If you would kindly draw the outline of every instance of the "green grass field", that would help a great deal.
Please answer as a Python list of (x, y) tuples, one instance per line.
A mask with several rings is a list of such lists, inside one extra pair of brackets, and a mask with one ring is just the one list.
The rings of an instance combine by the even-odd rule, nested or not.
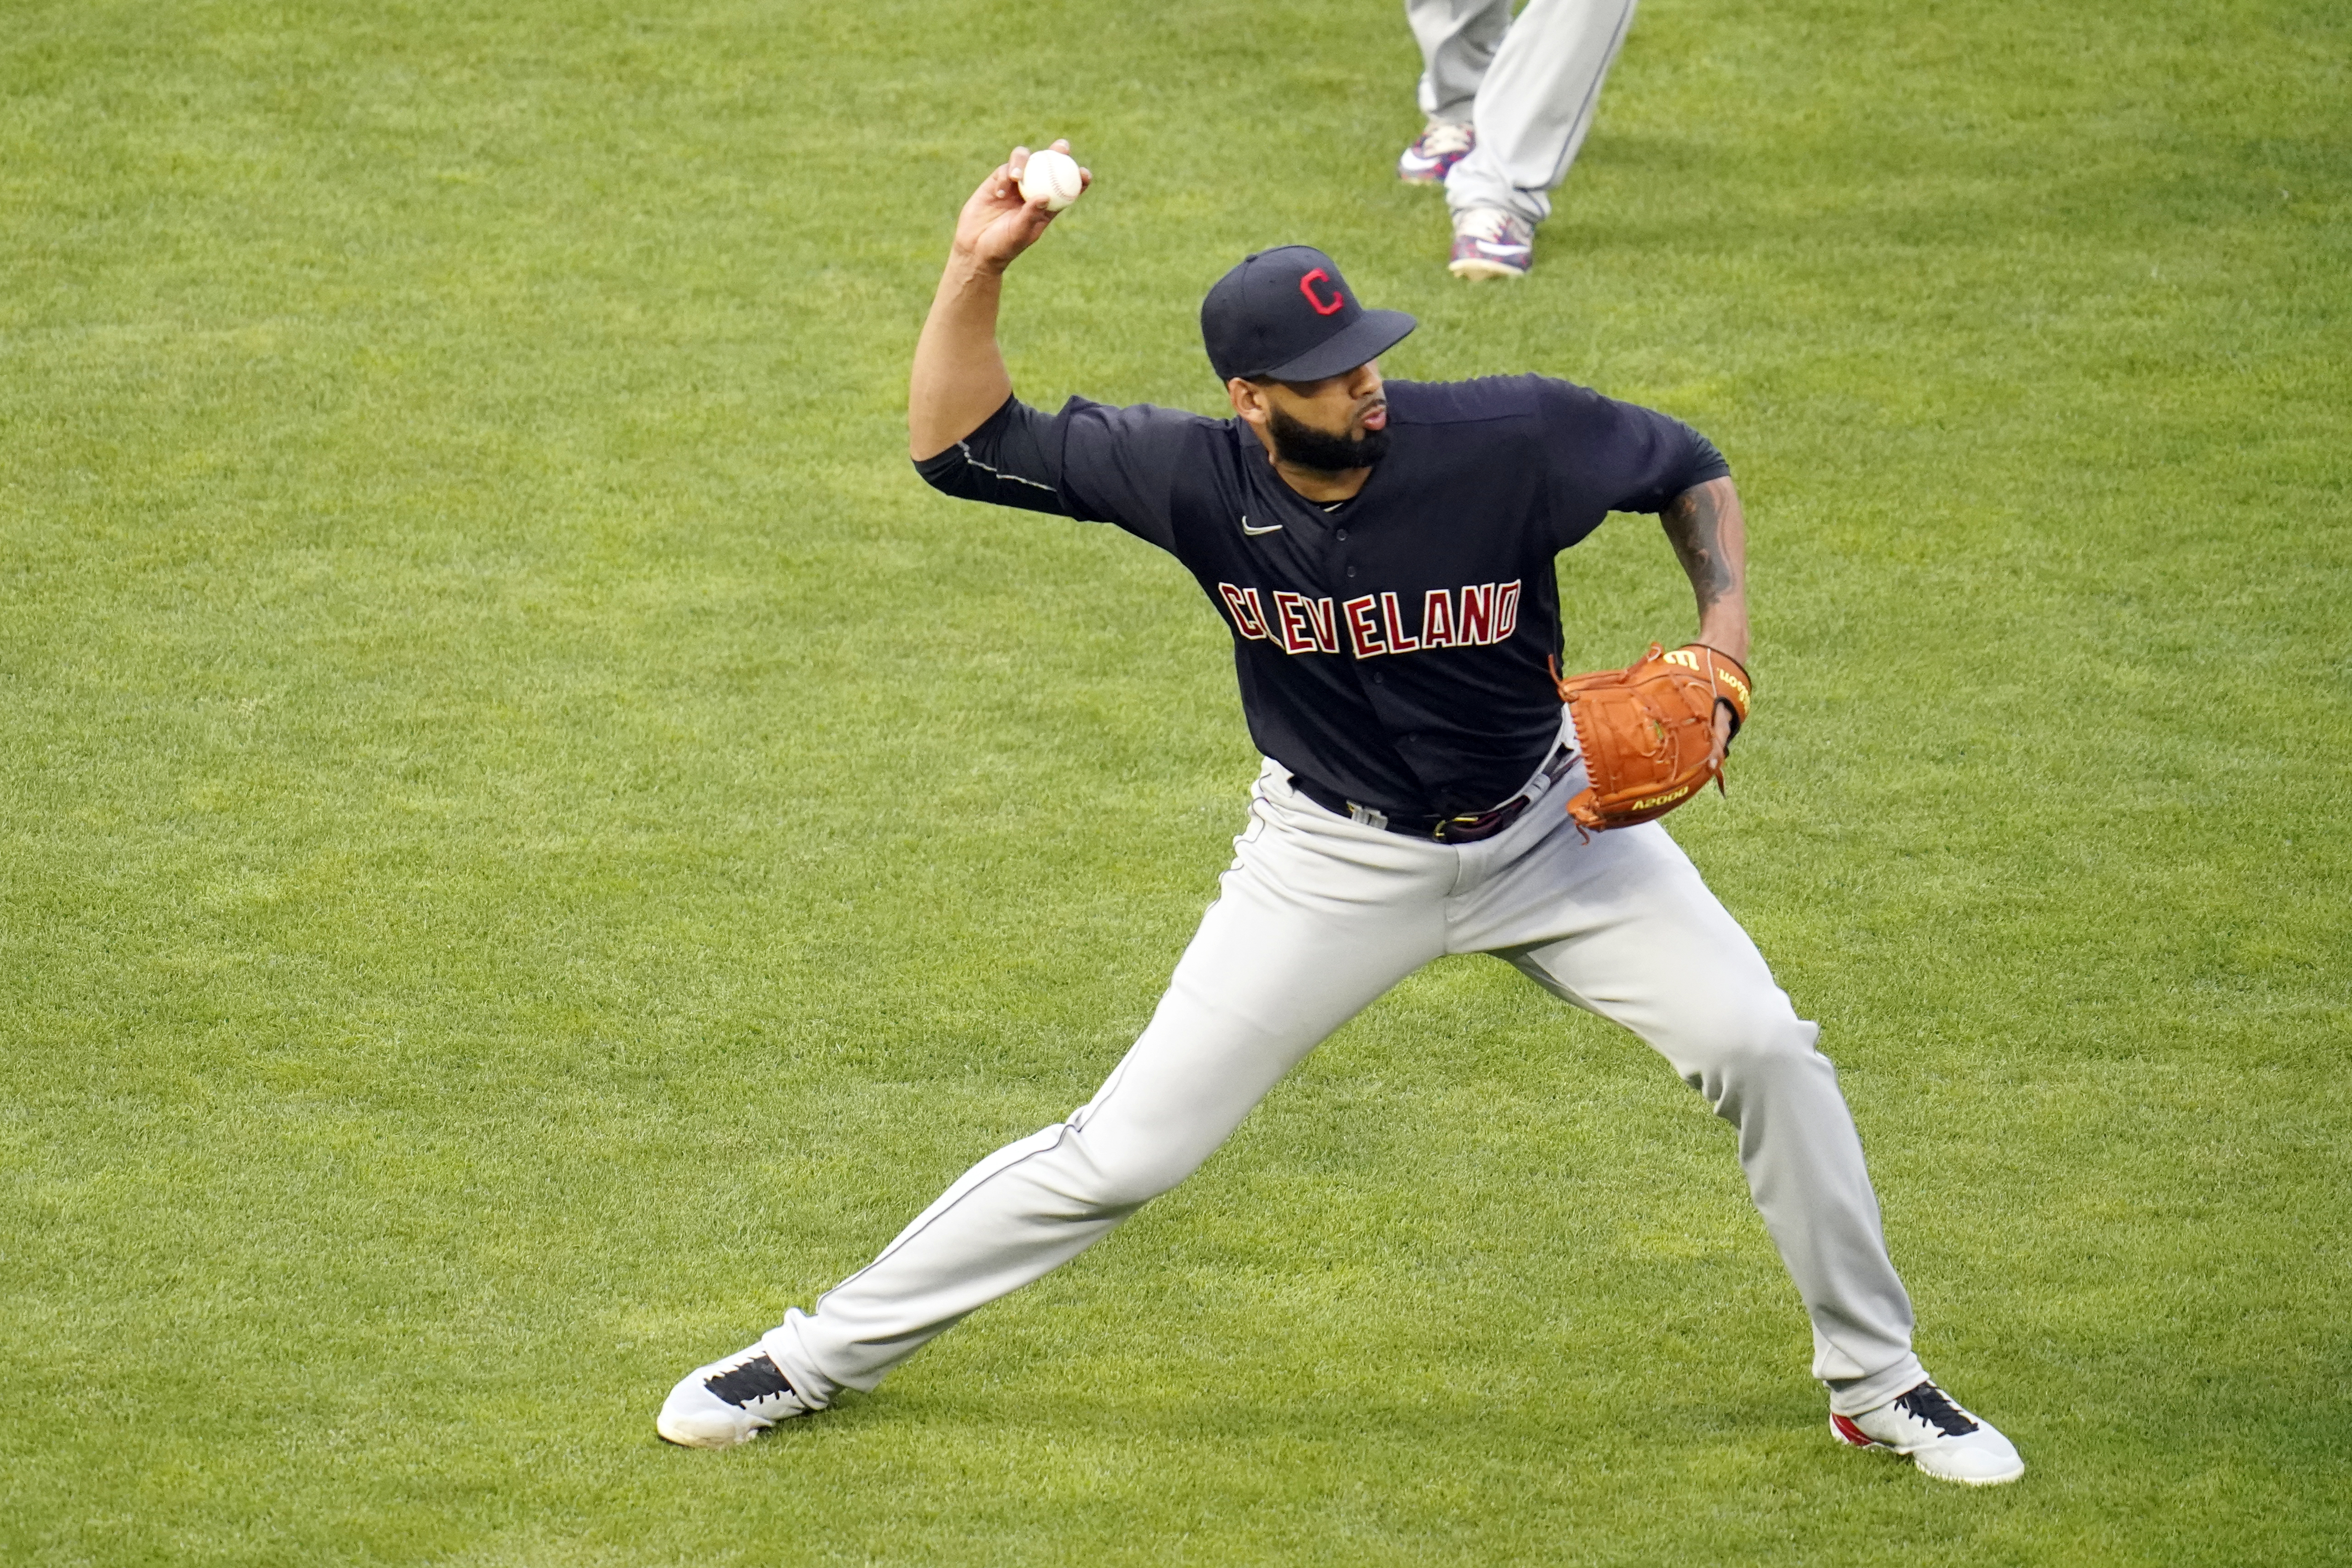
[[(2352, 1100), (2344, 1077), (2352, 1005), (2352, 15), (2340, 5), (1650, 0), (1526, 284), (1467, 287), (1444, 275), (1442, 201), (1391, 182), (1417, 60), (1396, 4), (1098, 4), (10, 3), (0, 16), (0, 1559), (11, 1563), (2321, 1563), (2352, 1539)], [(954, 505), (917, 483), (903, 459), (904, 371), (957, 202), (1007, 145), (1068, 133), (1099, 182), (1012, 279), (1004, 336), (1024, 394), (1216, 405), (1193, 321), (1201, 291), (1245, 248), (1311, 239), (1423, 327), (1385, 365), (1409, 378), (1532, 368), (1672, 410), (1731, 455), (1751, 517), (1761, 697), (1733, 783), (1672, 823), (1842, 1064), (1935, 1371), (2018, 1439), (2029, 1478), (1979, 1495), (1831, 1443), (1800, 1311), (1741, 1187), (1729, 1134), (1647, 1050), (1481, 959), (1433, 967), (1326, 1045), (1198, 1177), (1062, 1273), (972, 1319), (871, 1396), (723, 1456), (665, 1448), (650, 1419), (668, 1385), (854, 1268), (970, 1160), (1083, 1102), (1139, 1028), (1223, 867), (1253, 766), (1219, 622), (1172, 561), (1115, 532)], [(1690, 628), (1689, 595), (1654, 525), (1622, 517), (1561, 561), (1571, 664), (1610, 664)]]

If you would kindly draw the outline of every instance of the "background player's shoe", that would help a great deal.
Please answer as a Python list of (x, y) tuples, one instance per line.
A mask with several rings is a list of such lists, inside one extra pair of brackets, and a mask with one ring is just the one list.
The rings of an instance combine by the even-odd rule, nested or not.
[(1454, 215), (1454, 237), (1448, 268), (1455, 277), (1470, 279), (1521, 277), (1531, 268), (1533, 225), (1523, 218), (1499, 208), (1471, 208)]
[(756, 1344), (728, 1358), (696, 1369), (672, 1388), (656, 1420), (658, 1436), (680, 1446), (723, 1448), (744, 1442), (780, 1421), (810, 1413), (810, 1409), (771, 1358)]
[(1409, 184), (1442, 185), (1453, 169), (1475, 146), (1475, 131), (1472, 125), (1432, 120), (1427, 121), (1424, 131), (1401, 155), (1397, 167), (1398, 178)]
[(1884, 1447), (1912, 1459), (1917, 1469), (1929, 1476), (1972, 1485), (1993, 1485), (2016, 1479), (2024, 1473), (2024, 1464), (2012, 1445), (2000, 1432), (1957, 1404), (1931, 1382), (1923, 1382), (1888, 1403), (1852, 1418), (1832, 1414), (1831, 1429), (1841, 1441), (1861, 1448)]

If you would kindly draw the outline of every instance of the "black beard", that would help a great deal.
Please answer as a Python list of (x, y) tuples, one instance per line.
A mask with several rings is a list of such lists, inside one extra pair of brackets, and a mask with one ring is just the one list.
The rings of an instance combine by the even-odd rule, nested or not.
[(1384, 456), (1389, 445), (1389, 433), (1385, 428), (1370, 431), (1359, 438), (1333, 434), (1305, 424), (1276, 409), (1268, 408), (1269, 430), (1277, 460), (1297, 467), (1333, 474), (1373, 465)]

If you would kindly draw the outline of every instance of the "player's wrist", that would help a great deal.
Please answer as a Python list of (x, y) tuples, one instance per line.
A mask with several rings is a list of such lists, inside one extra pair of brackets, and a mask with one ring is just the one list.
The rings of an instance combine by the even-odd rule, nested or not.
[(1693, 644), (1708, 648), (1745, 667), (1750, 654), (1750, 638), (1745, 622), (1726, 618), (1710, 622), (1703, 620)]
[(1011, 256), (992, 257), (981, 251), (976, 241), (968, 242), (960, 238), (952, 245), (944, 279), (950, 287), (961, 289), (974, 284), (992, 284), (1001, 277), (1011, 260)]

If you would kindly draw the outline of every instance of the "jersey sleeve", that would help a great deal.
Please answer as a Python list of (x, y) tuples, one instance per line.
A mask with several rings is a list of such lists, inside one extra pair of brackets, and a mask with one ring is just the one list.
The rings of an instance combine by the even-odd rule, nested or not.
[(1210, 462), (1210, 443), (1219, 423), (1193, 413), (1146, 404), (1115, 407), (1073, 397), (1064, 408), (1063, 494), (1075, 517), (1108, 522), (1166, 549), (1175, 549), (1175, 497), (1182, 477)]
[(1188, 465), (1205, 460), (1204, 433), (1215, 430), (1215, 422), (1186, 413), (1147, 405), (1114, 407), (1075, 397), (1051, 416), (1012, 398), (969, 436), (915, 465), (928, 484), (951, 496), (1096, 522), (1109, 522), (1163, 549), (1174, 549), (1173, 497), (1179, 477)]
[(1612, 510), (1659, 514), (1682, 492), (1730, 473), (1729, 465), (1710, 441), (1690, 426), (1668, 415), (1564, 382), (1552, 382), (1545, 389), (1543, 430), (1550, 467), (1555, 549), (1566, 549), (1590, 534)]
[(1060, 422), (1010, 396), (979, 428), (936, 455), (915, 462), (918, 472), (931, 486), (955, 497), (1063, 516), (1073, 515), (1060, 496)]

